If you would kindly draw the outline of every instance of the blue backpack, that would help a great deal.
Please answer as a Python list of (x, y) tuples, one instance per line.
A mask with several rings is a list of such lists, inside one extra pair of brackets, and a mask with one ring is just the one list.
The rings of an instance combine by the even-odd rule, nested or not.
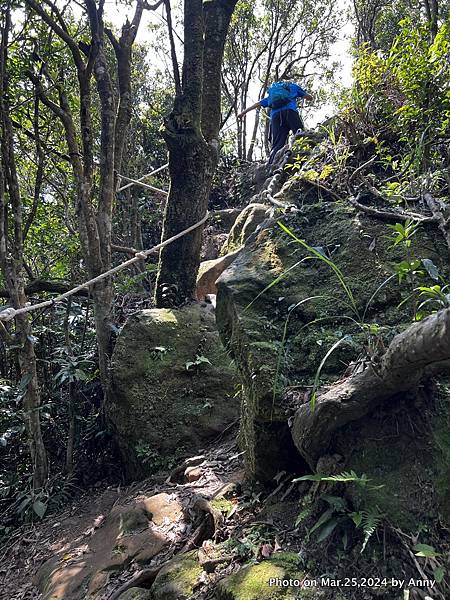
[(275, 82), (268, 88), (268, 99), (270, 108), (275, 109), (281, 108), (289, 103), (292, 98), (291, 95), (289, 84), (285, 82)]

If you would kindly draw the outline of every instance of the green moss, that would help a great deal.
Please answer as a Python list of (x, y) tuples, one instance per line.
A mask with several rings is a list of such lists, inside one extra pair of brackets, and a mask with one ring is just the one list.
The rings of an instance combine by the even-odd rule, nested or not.
[[(394, 524), (408, 531), (415, 531), (419, 524), (434, 521), (437, 516), (435, 503), (430, 501), (430, 494), (424, 493), (425, 489), (432, 489), (436, 475), (435, 449), (430, 424), (424, 420), (425, 403), (430, 402), (426, 397), (422, 398), (423, 406), (414, 405), (411, 397), (404, 396), (395, 402), (389, 400), (367, 418), (339, 430), (335, 436), (335, 448), (338, 453), (348, 457), (345, 470), (353, 469), (358, 474), (366, 474), (371, 480), (372, 487), (348, 486), (346, 490), (358, 510), (376, 507)], [(419, 437), (412, 427), (414, 422), (421, 433)]]
[[(398, 305), (411, 291), (404, 282), (400, 286), (396, 277), (388, 280), (394, 271), (393, 264), (404, 258), (405, 248), (390, 248), (392, 241), (389, 230), (384, 222), (358, 214), (348, 205), (334, 202), (316, 202), (311, 198), (312, 204), (305, 202), (301, 212), (284, 215), (282, 220), (292, 232), (312, 247), (322, 247), (342, 272), (347, 285), (352, 291), (356, 309), (332, 268), (321, 260), (307, 258), (310, 252), (291, 238), (276, 225), (259, 233), (255, 242), (244, 250), (219, 280), (216, 316), (223, 343), (231, 352), (241, 376), (245, 395), (242, 404), (240, 443), (245, 454), (247, 472), (251, 477), (267, 479), (286, 468), (284, 452), (276, 438), (286, 419), (286, 386), (311, 385), (319, 365), (330, 348), (340, 339), (346, 338), (327, 359), (322, 370), (322, 379), (327, 382), (333, 381), (344, 373), (348, 364), (367, 352), (369, 341), (360, 321), (365, 312), (365, 322), (380, 324), (381, 336), (370, 340), (373, 353), (377, 354), (388, 345), (394, 334), (411, 324), (411, 306), (407, 303), (399, 310)], [(448, 251), (437, 233), (429, 228), (418, 228), (411, 251), (419, 257), (431, 259), (445, 278), (449, 274)], [(399, 457), (408, 456), (408, 432), (403, 445), (398, 445), (399, 456), (389, 452), (389, 441), (385, 457), (374, 447), (374, 477), (385, 477), (394, 486), (397, 477), (407, 477), (408, 466), (400, 474)], [(396, 512), (397, 498), (387, 492), (383, 504), (387, 510)], [(284, 327), (290, 307), (302, 303), (291, 311), (286, 337), (283, 342)], [(370, 438), (386, 437), (384, 430), (373, 428)], [(424, 468), (430, 468), (429, 452), (425, 452)], [(282, 272), (284, 276), (276, 284), (269, 287)], [(417, 465), (422, 462), (418, 448)], [(350, 451), (353, 461), (355, 452)]]
[(197, 551), (192, 551), (182, 555), (178, 556), (171, 560), (159, 573), (152, 587), (152, 596), (153, 600), (187, 600), (192, 595), (194, 587), (202, 571), (202, 569), (197, 560)]
[[(162, 323), (172, 323), (177, 324), (178, 322), (177, 316), (176, 316), (174, 311), (170, 309), (159, 309), (156, 314), (156, 311), (154, 311), (151, 316), (151, 320), (152, 322), (155, 320)], [(147, 322), (149, 317), (147, 315)]]
[(284, 587), (270, 584), (270, 579), (279, 580), (291, 579), (301, 581), (305, 578), (305, 574), (298, 569), (298, 556), (293, 553), (284, 552), (275, 554), (269, 559), (258, 564), (245, 566), (236, 573), (227, 577), (219, 583), (217, 594), (218, 600), (276, 600), (282, 598), (288, 600), (312, 600), (320, 597), (320, 591), (315, 588), (301, 588), (295, 585)]
[(210, 501), (211, 506), (216, 509), (220, 511), (226, 515), (230, 513), (234, 506), (233, 502), (224, 498), (217, 498)]
[[(237, 417), (238, 409), (238, 400), (234, 398), (235, 370), (220, 343), (216, 329), (214, 315), (194, 304), (179, 310), (152, 309), (140, 312), (130, 318), (125, 325), (115, 347), (112, 363), (112, 400), (107, 407), (108, 414), (129, 470), (130, 477), (138, 478), (154, 472), (156, 460), (147, 460), (153, 457), (156, 450), (163, 456), (171, 456), (181, 448), (188, 447), (192, 452), (204, 445), (204, 438), (214, 435)], [(206, 356), (210, 363), (201, 368), (187, 370), (185, 364), (196, 361), (196, 355)]]

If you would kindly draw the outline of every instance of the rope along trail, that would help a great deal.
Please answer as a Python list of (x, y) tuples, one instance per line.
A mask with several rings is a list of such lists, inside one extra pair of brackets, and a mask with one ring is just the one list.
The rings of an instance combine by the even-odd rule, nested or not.
[[(10, 307), (0, 311), (0, 322), (7, 322), (19, 315), (32, 312), (49, 307), (61, 302), (72, 295), (101, 281), (141, 260), (145, 260), (152, 253), (156, 252), (180, 238), (196, 229), (206, 222), (209, 216), (208, 211), (203, 218), (193, 225), (172, 237), (157, 245), (147, 250), (136, 253), (134, 257), (91, 279), (52, 299), (48, 300), (32, 305), (28, 305), (17, 309)], [(300, 129), (294, 136), (283, 156), (282, 160), (271, 179), (269, 186), (261, 193), (274, 205), (281, 208), (290, 208), (287, 204), (280, 202), (273, 198), (274, 187), (279, 183), (283, 170), (292, 152), (292, 148), (295, 142), (301, 136)], [(143, 183), (142, 180), (163, 170), (168, 167), (168, 163), (161, 167), (142, 177), (137, 180), (121, 175), (119, 177), (129, 182), (126, 186), (120, 187), (117, 191), (119, 192), (133, 185), (140, 185), (161, 193), (168, 194), (165, 191)]]
[(73, 295), (79, 291), (88, 288), (98, 282), (103, 280), (120, 271), (141, 260), (145, 259), (151, 254), (174, 242), (176, 240), (193, 231), (205, 223), (209, 216), (208, 211), (201, 220), (188, 228), (157, 245), (147, 250), (136, 253), (134, 257), (93, 278), (54, 298), (37, 304), (27, 306), (17, 309), (10, 307), (0, 312), (0, 321), (6, 322), (21, 314), (27, 313), (48, 307), (60, 302)]

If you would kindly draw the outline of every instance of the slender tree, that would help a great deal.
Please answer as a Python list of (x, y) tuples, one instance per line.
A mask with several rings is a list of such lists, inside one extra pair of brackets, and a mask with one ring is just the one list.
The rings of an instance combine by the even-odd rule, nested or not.
[[(10, 97), (8, 59), (9, 35), (11, 28), (11, 5), (8, 3), (2, 15), (0, 51), (0, 152), (1, 156), (0, 171), (0, 268), (12, 306), (17, 309), (25, 307), (28, 301), (25, 285), (24, 241), (32, 221), (41, 187), (43, 170), (43, 155), (38, 139), (36, 148), (39, 160), (36, 176), (33, 207), (28, 219), (24, 219), (24, 208), (16, 165), (15, 144), (13, 126), (10, 111)], [(47, 457), (42, 435), (40, 419), (40, 409), (41, 401), (37, 371), (37, 364), (30, 318), (25, 314), (17, 315), (13, 336), (0, 322), (0, 334), (5, 343), (17, 349), (19, 366), (23, 391), (23, 409), (32, 462), (34, 490), (41, 488), (45, 485), (48, 475)], [(35, 117), (36, 123), (38, 118), (38, 103), (35, 101)]]
[[(57, 89), (58, 101), (53, 100), (40, 75), (30, 70), (29, 75), (43, 104), (49, 108), (62, 123), (76, 188), (75, 208), (78, 220), (78, 229), (83, 254), (90, 278), (110, 270), (111, 264), (112, 214), (115, 195), (116, 172), (120, 171), (126, 134), (131, 116), (131, 70), (132, 48), (144, 9), (148, 6), (145, 0), (137, 0), (133, 20), (124, 24), (119, 40), (104, 25), (104, 0), (88, 0), (84, 1), (90, 34), (90, 43), (75, 39), (71, 33), (63, 14), (53, 0), (25, 0), (27, 4), (58, 37), (66, 46), (70, 53), (77, 74), (79, 102), (79, 115), (75, 114), (63, 82), (59, 78), (51, 82), (53, 88)], [(112, 334), (111, 317), (113, 298), (113, 287), (110, 279), (105, 279), (93, 287), (92, 292), (99, 357), (100, 376), (106, 392), (109, 378), (108, 369), (112, 346)], [(92, 106), (92, 85), (95, 81), (97, 91), (97, 97), (100, 109), (100, 144), (98, 173), (94, 158), (96, 139), (93, 125)], [(116, 59), (115, 65), (119, 89), (117, 106), (113, 80), (108, 64), (105, 45), (108, 37), (112, 45)]]

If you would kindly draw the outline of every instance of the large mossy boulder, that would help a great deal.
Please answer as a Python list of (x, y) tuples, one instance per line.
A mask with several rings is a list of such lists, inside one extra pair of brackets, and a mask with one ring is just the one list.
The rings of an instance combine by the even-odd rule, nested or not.
[(181, 309), (154, 309), (138, 312), (128, 319), (118, 338), (112, 359), (112, 398), (106, 409), (131, 477), (138, 477), (167, 465), (167, 459), (196, 451), (212, 436), (216, 435), (235, 419), (238, 413), (238, 405), (235, 396), (235, 368), (222, 347), (216, 328), (214, 312), (198, 304), (193, 304)]
[[(311, 402), (311, 390), (318, 380), (321, 386), (331, 383), (354, 369), (363, 368), (368, 356), (375, 358), (382, 353), (394, 336), (412, 323), (417, 305), (414, 301), (414, 286), (432, 286), (435, 267), (444, 280), (449, 278), (449, 253), (440, 233), (434, 225), (419, 226), (410, 246), (394, 245), (392, 232), (383, 221), (356, 212), (350, 205), (334, 202), (318, 202), (303, 207), (302, 211), (281, 217), (291, 236), (278, 225), (260, 232), (218, 280), (217, 321), (223, 342), (230, 350), (241, 376), (245, 396), (242, 405), (240, 440), (249, 476), (267, 480), (283, 469), (300, 470), (307, 467), (296, 461), (288, 421), (300, 403)], [(413, 409), (414, 400), (403, 395), (393, 398), (374, 414), (354, 424), (357, 433), (345, 428), (338, 432), (329, 450), (343, 455), (343, 468), (352, 468), (377, 480), (386, 478), (384, 507), (392, 513), (403, 509), (395, 502), (396, 482), (401, 472), (394, 470), (394, 463), (401, 464), (407, 489), (403, 491), (404, 500), (420, 480), (420, 471), (432, 489), (438, 488), (438, 496), (448, 499), (448, 484), (443, 466), (448, 458), (448, 411), (443, 417), (446, 424), (442, 432), (441, 410), (430, 391), (425, 410)], [(420, 275), (400, 278), (396, 275), (395, 264), (416, 260)], [(409, 410), (413, 424), (408, 434), (405, 426), (399, 429), (400, 441), (379, 442), (396, 431), (395, 419), (404, 419), (409, 426)], [(394, 422), (394, 430), (385, 427), (382, 417), (387, 411), (386, 423)], [(408, 469), (418, 477), (408, 480)], [(295, 201), (295, 186), (292, 186), (294, 196), (284, 200)], [(413, 415), (422, 412), (419, 422)], [(386, 500), (394, 500), (395, 507)]]
[[(220, 581), (216, 590), (216, 600), (225, 600), (318, 600), (324, 596), (316, 584), (316, 580), (308, 578), (300, 569), (298, 565), (298, 557), (295, 553), (281, 552), (272, 555), (269, 559), (256, 564), (247, 565)], [(310, 581), (314, 583), (308, 587)]]

